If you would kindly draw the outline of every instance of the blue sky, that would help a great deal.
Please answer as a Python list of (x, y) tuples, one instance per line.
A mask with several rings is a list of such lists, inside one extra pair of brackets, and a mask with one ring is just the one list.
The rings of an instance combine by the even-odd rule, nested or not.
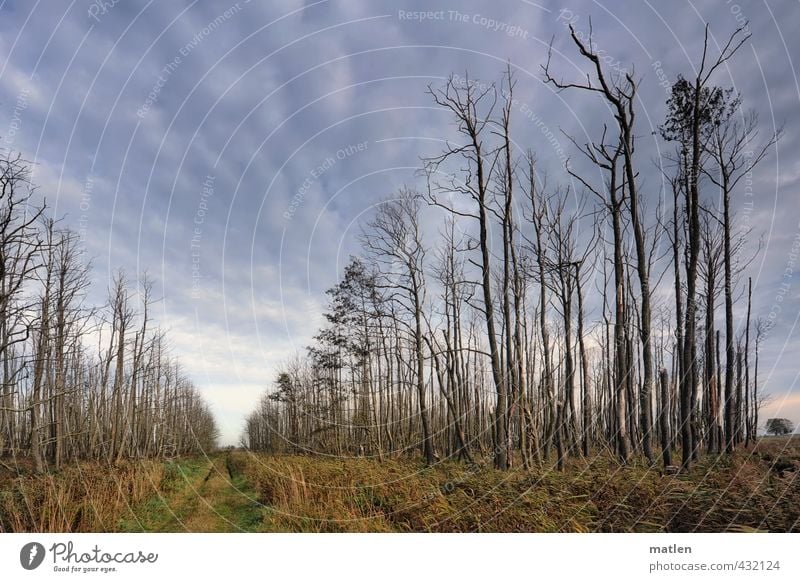
[[(754, 174), (753, 207), (745, 212), (743, 193), (734, 202), (754, 230), (751, 246), (763, 235), (764, 247), (745, 273), (754, 278), (754, 313), (775, 321), (762, 349), (761, 378), (775, 398), (766, 413), (800, 418), (796, 355), (800, 350), (800, 258), (791, 263), (800, 235), (798, 112), (800, 89), (794, 64), (800, 55), (800, 43), (790, 26), (800, 14), (800, 2), (622, 2), (499, 2), (275, 1), (265, 2), (15, 1), (0, 1), (0, 146), (19, 151), (35, 164), (34, 181), (55, 211), (83, 233), (88, 254), (94, 258), (95, 298), (101, 302), (112, 270), (122, 265), (132, 273), (147, 269), (157, 280), (159, 322), (168, 329), (173, 349), (214, 407), (227, 442), (236, 441), (245, 415), (274, 376), (275, 367), (308, 344), (323, 317), (324, 290), (334, 284), (349, 254), (357, 249), (358, 224), (376, 203), (403, 184), (422, 185), (418, 172), (420, 156), (439, 153), (444, 138), (454, 139), (447, 115), (434, 107), (425, 87), (440, 84), (451, 72), (493, 82), (509, 60), (517, 76), (516, 135), (520, 148), (532, 147), (553, 176), (560, 176), (564, 155), (577, 157), (561, 130), (585, 142), (609, 115), (596, 99), (572, 93), (557, 94), (540, 80), (549, 42), (554, 39), (553, 65), (568, 78), (584, 69), (568, 39), (567, 22), (586, 32), (591, 16), (595, 41), (612, 67), (633, 67), (641, 80), (637, 154), (647, 173), (642, 186), (654, 208), (662, 187), (656, 166), (665, 146), (651, 134), (664, 117), (665, 78), (691, 72), (698, 55), (705, 21), (711, 23), (712, 43), (723, 42), (741, 19), (748, 19), (754, 38), (715, 80), (741, 91), (745, 104), (759, 111), (763, 136), (785, 123), (785, 137)], [(434, 12), (422, 20), (413, 13), (421, 10)]]

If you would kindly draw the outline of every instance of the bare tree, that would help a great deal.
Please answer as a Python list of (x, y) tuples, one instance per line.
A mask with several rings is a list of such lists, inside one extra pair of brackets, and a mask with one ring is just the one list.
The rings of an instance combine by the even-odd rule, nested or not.
[(420, 208), (420, 197), (417, 192), (407, 189), (401, 189), (396, 197), (381, 204), (376, 215), (361, 238), (365, 248), (380, 266), (383, 286), (398, 290), (390, 296), (409, 313), (412, 319), (411, 327), (416, 359), (416, 383), (423, 434), (422, 445), (424, 458), (429, 465), (435, 463), (435, 454), (431, 437), (430, 418), (427, 403), (425, 381), (425, 333), (423, 311), (426, 298), (425, 269), (425, 254), (419, 222)]
[(730, 90), (723, 90), (716, 88), (712, 92), (716, 99), (713, 113), (714, 123), (708, 147), (715, 164), (713, 170), (703, 166), (703, 171), (720, 191), (722, 202), (725, 316), (726, 346), (725, 399), (725, 448), (729, 453), (735, 448), (737, 431), (734, 420), (738, 413), (735, 409), (736, 400), (733, 392), (735, 359), (733, 310), (734, 278), (734, 263), (738, 249), (734, 248), (733, 217), (731, 209), (731, 196), (738, 183), (760, 163), (779, 139), (780, 131), (774, 134), (758, 148), (753, 146), (758, 134), (758, 118), (755, 111), (740, 113), (741, 99)]
[(700, 218), (701, 206), (699, 181), (708, 157), (707, 151), (715, 125), (726, 109), (722, 105), (724, 92), (710, 84), (712, 75), (737, 52), (750, 36), (745, 26), (733, 32), (715, 60), (708, 55), (709, 30), (706, 25), (702, 55), (692, 81), (680, 77), (673, 86), (668, 105), (669, 113), (661, 131), (663, 138), (678, 143), (677, 161), (685, 183), (686, 208), (688, 223), (688, 238), (686, 268), (686, 296), (685, 335), (683, 347), (683, 378), (679, 379), (681, 399), (682, 453), (682, 467), (689, 468), (698, 443), (694, 442), (695, 424), (693, 417), (693, 404), (696, 398), (698, 378), (696, 357), (697, 290), (698, 263), (700, 255)]
[(571, 24), (570, 31), (572, 39), (581, 55), (591, 64), (593, 74), (583, 83), (569, 83), (555, 79), (550, 73), (550, 52), (543, 68), (546, 81), (559, 89), (577, 89), (600, 95), (612, 109), (618, 132), (620, 151), (622, 156), (624, 181), (623, 186), (627, 193), (628, 212), (634, 235), (636, 258), (636, 266), (640, 288), (640, 324), (639, 333), (642, 346), (643, 379), (639, 392), (640, 421), (642, 430), (642, 446), (644, 454), (651, 463), (654, 459), (651, 440), (652, 424), (652, 392), (654, 368), (652, 348), (651, 329), (652, 322), (650, 280), (650, 268), (652, 259), (648, 244), (637, 183), (638, 173), (635, 162), (635, 146), (634, 129), (637, 83), (632, 73), (625, 72), (624, 80), (608, 78), (593, 43), (590, 23), (588, 42), (584, 43)]
[[(494, 426), (495, 449), (494, 462), (497, 469), (506, 470), (509, 465), (507, 450), (508, 433), (507, 412), (507, 384), (500, 356), (498, 336), (495, 323), (489, 229), (490, 215), (497, 212), (490, 205), (490, 189), (496, 174), (499, 170), (498, 159), (501, 147), (486, 146), (485, 141), (493, 126), (493, 115), (497, 100), (497, 93), (494, 85), (483, 88), (471, 82), (468, 77), (462, 82), (458, 82), (451, 76), (444, 88), (429, 91), (437, 105), (446, 109), (453, 115), (459, 132), (466, 140), (465, 145), (455, 146), (449, 145), (441, 155), (425, 160), (429, 179), (429, 199), (434, 205), (438, 205), (459, 216), (477, 219), (479, 231), (478, 243), (483, 295), (483, 305), (493, 380), (497, 396)], [(460, 158), (467, 166), (460, 168), (464, 178), (457, 180), (454, 176), (448, 183), (436, 182), (435, 175), (445, 163), (452, 158)], [(475, 203), (477, 214), (460, 211), (453, 206), (440, 202), (437, 195), (453, 193), (466, 196)]]
[(23, 345), (30, 337), (31, 328), (26, 322), (26, 313), (34, 302), (27, 294), (26, 285), (42, 267), (41, 253), (43, 242), (37, 225), (45, 210), (44, 206), (35, 206), (35, 189), (30, 182), (29, 164), (20, 156), (8, 153), (0, 159), (0, 359), (2, 363), (2, 386), (0, 390), (0, 456), (8, 449), (15, 450), (20, 444), (17, 435), (16, 419), (23, 405), (18, 388), (25, 370), (25, 363), (20, 352)]

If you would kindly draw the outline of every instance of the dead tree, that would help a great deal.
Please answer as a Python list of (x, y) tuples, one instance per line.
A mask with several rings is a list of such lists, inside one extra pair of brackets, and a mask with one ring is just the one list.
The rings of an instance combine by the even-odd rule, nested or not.
[(670, 401), (670, 394), (668, 374), (667, 370), (663, 368), (660, 371), (660, 378), (661, 404), (659, 418), (661, 434), (661, 443), (663, 464), (665, 469), (672, 466), (671, 447), (670, 414), (670, 408), (668, 404)]
[(685, 181), (685, 188), (688, 238), (687, 242), (685, 335), (682, 350), (684, 377), (679, 379), (681, 407), (682, 449), (682, 467), (687, 470), (695, 453), (697, 445), (692, 435), (696, 433), (693, 402), (696, 397), (698, 381), (696, 344), (698, 263), (700, 255), (700, 218), (701, 206), (699, 182), (708, 158), (708, 147), (716, 120), (725, 111), (719, 106), (723, 95), (721, 90), (710, 85), (711, 75), (734, 55), (749, 37), (746, 27), (739, 27), (729, 38), (716, 59), (710, 60), (708, 53), (709, 30), (706, 25), (702, 55), (691, 82), (680, 76), (673, 86), (668, 105), (667, 119), (660, 132), (666, 140), (678, 142), (677, 162)]
[[(450, 146), (440, 155), (426, 160), (426, 168), (429, 178), (429, 200), (432, 204), (444, 207), (450, 212), (463, 217), (477, 220), (479, 229), (478, 244), (480, 255), (481, 285), (483, 293), (483, 306), (493, 381), (497, 395), (494, 418), (494, 466), (504, 471), (510, 466), (507, 453), (508, 425), (507, 381), (501, 360), (495, 321), (489, 229), (490, 215), (498, 213), (491, 207), (490, 192), (498, 167), (498, 156), (500, 148), (485, 145), (493, 126), (493, 114), (497, 99), (495, 86), (482, 87), (468, 80), (459, 83), (451, 76), (444, 88), (429, 91), (437, 105), (446, 109), (453, 115), (458, 131), (466, 141), (462, 146)], [(462, 168), (463, 177), (459, 180), (454, 178), (445, 183), (436, 180), (436, 175), (446, 162), (455, 158), (467, 163)], [(465, 212), (440, 201), (439, 195), (453, 193), (466, 196), (475, 203), (477, 213)]]
[(537, 181), (534, 156), (530, 151), (527, 156), (528, 168), (528, 193), (531, 209), (531, 220), (534, 237), (529, 242), (532, 247), (536, 265), (536, 277), (539, 283), (539, 306), (538, 310), (543, 366), (541, 377), (541, 382), (547, 406), (544, 423), (544, 435), (543, 456), (547, 457), (554, 440), (557, 413), (554, 383), (554, 368), (552, 360), (551, 342), (547, 324), (549, 276), (547, 266), (549, 262), (546, 239), (547, 237), (546, 226), (550, 220), (547, 213), (550, 205), (549, 196), (545, 184), (538, 186)]
[(419, 222), (420, 206), (420, 194), (408, 189), (402, 189), (394, 197), (379, 206), (377, 214), (362, 235), (361, 240), (366, 250), (380, 266), (383, 287), (392, 289), (390, 297), (407, 310), (411, 318), (410, 329), (413, 339), (416, 365), (415, 376), (422, 428), (422, 450), (427, 464), (432, 465), (435, 461), (425, 383), (425, 354), (424, 350), (425, 334), (423, 310), (426, 298), (425, 269), (425, 254)]
[(627, 193), (628, 213), (633, 230), (636, 256), (636, 266), (640, 288), (640, 321), (639, 332), (642, 349), (643, 378), (639, 391), (639, 405), (643, 452), (651, 463), (654, 459), (651, 440), (652, 426), (652, 392), (654, 368), (651, 333), (651, 305), (650, 274), (651, 256), (646, 235), (637, 183), (637, 172), (634, 155), (635, 151), (634, 126), (637, 84), (632, 73), (625, 73), (624, 80), (612, 80), (608, 78), (593, 43), (591, 27), (587, 44), (583, 42), (571, 24), (570, 27), (571, 37), (579, 52), (591, 65), (592, 72), (583, 83), (569, 83), (558, 80), (550, 74), (550, 53), (543, 69), (546, 81), (559, 89), (577, 89), (600, 95), (611, 108), (616, 122), (623, 165), (623, 186)]
[(724, 237), (723, 249), (726, 345), (725, 400), (725, 448), (729, 453), (734, 450), (736, 443), (734, 436), (738, 431), (733, 421), (739, 412), (734, 409), (735, 399), (733, 390), (734, 380), (734, 367), (737, 361), (734, 344), (733, 297), (734, 291), (734, 261), (736, 254), (731, 207), (731, 195), (741, 180), (753, 171), (779, 139), (780, 131), (776, 132), (763, 144), (756, 149), (753, 144), (758, 134), (758, 118), (755, 111), (741, 112), (741, 98), (732, 91), (714, 88), (710, 91), (713, 97), (711, 116), (714, 120), (713, 130), (707, 147), (714, 162), (714, 168), (702, 167), (703, 171), (714, 185), (719, 188), (722, 201), (722, 221)]
[(628, 309), (626, 303), (627, 290), (625, 272), (626, 263), (623, 236), (625, 226), (623, 213), (626, 191), (624, 187), (624, 176), (620, 176), (620, 161), (623, 155), (623, 144), (619, 141), (613, 145), (606, 142), (605, 129), (599, 142), (580, 146), (573, 142), (586, 157), (605, 174), (603, 188), (597, 188), (568, 166), (567, 171), (595, 196), (611, 220), (614, 275), (615, 302), (614, 325), (614, 392), (615, 446), (621, 462), (627, 463), (630, 453), (627, 411), (627, 387), (633, 373), (632, 358), (627, 341)]
[(38, 302), (26, 294), (26, 284), (36, 277), (43, 264), (42, 252), (43, 248), (42, 237), (38, 226), (45, 210), (44, 205), (35, 205), (35, 189), (30, 182), (29, 164), (20, 156), (8, 153), (0, 159), (0, 364), (2, 368), (2, 384), (0, 388), (0, 456), (8, 450), (13, 451), (21, 446), (17, 420), (21, 412), (25, 412), (19, 385), (27, 367), (22, 356), (23, 346), (30, 338), (32, 327), (27, 320), (27, 312)]

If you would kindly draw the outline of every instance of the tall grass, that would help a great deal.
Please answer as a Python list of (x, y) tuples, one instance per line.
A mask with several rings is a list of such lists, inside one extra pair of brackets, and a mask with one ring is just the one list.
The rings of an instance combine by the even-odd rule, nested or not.
[(623, 467), (604, 455), (589, 460), (571, 459), (563, 473), (546, 468), (536, 470), (503, 472), (446, 461), (430, 469), (412, 461), (351, 459), (343, 460), (314, 457), (235, 454), (229, 463), (255, 488), (261, 502), (269, 508), (262, 528), (271, 531), (442, 531), (614, 532), (633, 531), (800, 531), (800, 447), (783, 447), (778, 457), (789, 470), (776, 470), (775, 454), (756, 449), (738, 453), (733, 457), (706, 457), (685, 475), (663, 475), (659, 470), (637, 462)]
[(6, 532), (98, 532), (115, 531), (121, 518), (130, 515), (131, 507), (155, 493), (156, 488), (161, 487), (165, 474), (164, 462), (143, 460), (139, 461), (128, 461), (113, 465), (90, 462), (77, 464), (54, 474), (20, 476), (0, 482), (0, 530)]
[[(0, 532), (58, 532), (149, 531), (141, 509), (188, 511), (198, 491), (186, 482), (200, 483), (207, 501), (230, 522), (250, 531), (359, 532), (438, 532), (509, 531), (550, 532), (701, 531), (800, 531), (800, 439), (764, 439), (756, 446), (731, 456), (705, 457), (686, 474), (663, 475), (660, 470), (637, 461), (623, 467), (606, 454), (587, 459), (569, 459), (561, 472), (545, 466), (531, 470), (494, 471), (489, 460), (474, 466), (447, 461), (430, 468), (409, 459), (376, 460), (361, 458), (340, 459), (308, 456), (278, 456), (235, 452), (216, 461), (226, 476), (207, 488), (208, 460), (185, 459), (177, 463), (153, 461), (129, 461), (118, 464), (82, 463), (49, 475), (0, 475)], [(251, 491), (262, 507), (250, 502)], [(228, 476), (235, 488), (226, 485)]]

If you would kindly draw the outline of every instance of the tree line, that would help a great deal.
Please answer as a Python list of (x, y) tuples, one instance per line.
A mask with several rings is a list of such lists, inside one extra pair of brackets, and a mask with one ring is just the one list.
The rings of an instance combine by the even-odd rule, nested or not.
[(156, 327), (151, 315), (153, 282), (145, 275), (133, 282), (120, 270), (111, 281), (107, 303), (99, 307), (89, 306), (87, 296), (91, 282), (90, 263), (85, 259), (79, 236), (52, 218), (44, 204), (38, 205), (30, 177), (30, 165), (20, 156), (8, 152), (0, 160), (0, 414), (0, 458), (31, 458), (36, 471), (56, 470), (80, 458), (114, 462), (123, 458), (168, 457), (215, 447), (218, 432), (210, 409), (176, 359), (170, 355), (164, 332)]
[[(544, 82), (565, 93), (584, 93), (599, 101), (610, 112), (600, 131), (586, 144), (568, 136), (575, 151), (588, 164), (565, 164), (562, 186), (539, 171), (534, 151), (520, 151), (512, 133), (516, 83), (510, 65), (497, 85), (453, 76), (441, 87), (429, 87), (432, 100), (450, 115), (459, 140), (425, 161), (426, 190), (402, 189), (382, 202), (362, 230), (360, 255), (352, 257), (340, 282), (330, 290), (326, 322), (307, 351), (287, 363), (246, 421), (242, 442), (255, 451), (384, 456), (403, 453), (421, 454), (428, 465), (445, 456), (467, 460), (490, 457), (496, 468), (523, 467), (606, 451), (625, 463), (635, 454), (672, 468), (677, 453), (685, 470), (702, 454), (728, 453), (755, 440), (764, 394), (758, 380), (759, 347), (769, 329), (765, 319), (752, 317), (752, 281), (742, 274), (760, 248), (733, 209), (733, 198), (778, 140), (780, 132), (760, 137), (757, 114), (745, 108), (737, 91), (712, 84), (715, 76), (750, 38), (747, 27), (738, 28), (713, 56), (706, 27), (703, 51), (690, 75), (674, 80), (658, 135), (667, 154), (657, 167), (637, 154), (638, 81), (633, 72), (607, 71), (593, 41), (570, 26), (572, 43), (586, 66), (585, 76), (569, 81), (554, 72), (549, 55), (542, 69)], [(435, 208), (443, 217), (435, 242), (421, 223)], [(665, 185), (666, 192), (653, 192), (653, 183)]]

